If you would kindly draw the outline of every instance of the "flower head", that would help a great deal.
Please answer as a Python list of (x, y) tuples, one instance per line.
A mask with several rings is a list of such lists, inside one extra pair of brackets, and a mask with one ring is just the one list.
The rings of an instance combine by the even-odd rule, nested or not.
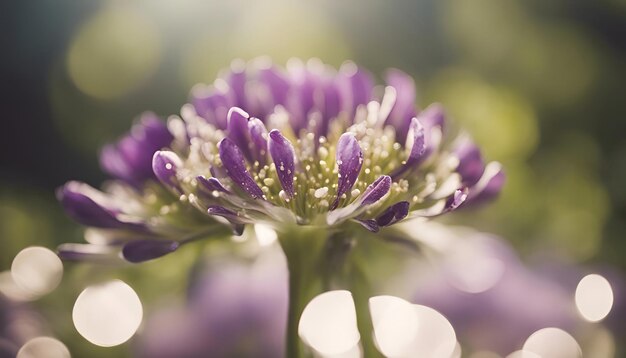
[[(276, 225), (304, 225), (325, 226), (340, 230), (355, 222), (374, 232), (408, 218), (437, 216), (452, 211), (464, 203), (486, 199), (498, 193), (504, 177), (498, 163), (485, 164), (478, 148), (464, 135), (448, 139), (443, 108), (436, 103), (421, 111), (415, 107), (415, 87), (412, 78), (397, 69), (387, 72), (385, 87), (376, 87), (370, 73), (348, 62), (336, 70), (316, 60), (305, 63), (293, 60), (283, 69), (261, 59), (250, 63), (236, 62), (210, 86), (197, 86), (192, 90), (190, 103), (183, 106), (180, 115), (168, 118), (166, 129), (152, 121), (137, 124), (130, 135), (102, 152), (102, 162), (105, 169), (117, 178), (104, 193), (83, 184), (72, 182), (60, 190), (60, 198), (69, 214), (79, 222), (99, 229), (90, 231), (91, 235), (106, 242), (105, 251), (109, 254), (120, 248), (128, 261), (141, 261), (174, 251), (182, 244), (199, 236), (229, 232), (228, 228), (240, 233), (244, 225), (261, 221)], [(69, 256), (93, 253), (93, 248), (73, 246), (60, 251)]]

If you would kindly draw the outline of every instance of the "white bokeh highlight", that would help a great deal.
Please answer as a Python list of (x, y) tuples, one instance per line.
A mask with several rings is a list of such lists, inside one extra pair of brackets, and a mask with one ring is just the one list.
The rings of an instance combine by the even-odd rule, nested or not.
[(16, 358), (70, 358), (71, 356), (69, 351), (63, 343), (56, 339), (49, 337), (42, 337), (44, 336), (34, 338), (26, 342), (20, 349), (17, 354)]
[(304, 309), (300, 319), (298, 330), (300, 338), (320, 355), (326, 357), (342, 356), (348, 353), (358, 345), (360, 336), (357, 326), (356, 311), (351, 292), (343, 290), (324, 292), (312, 299)]
[(523, 345), (523, 351), (530, 352), (542, 357), (557, 358), (582, 358), (582, 351), (578, 343), (570, 334), (559, 328), (549, 327), (537, 331), (530, 336)]
[(47, 248), (34, 246), (23, 249), (17, 254), (12, 262), (11, 271), (11, 276), (16, 285), (20, 287), (27, 295), (34, 296), (41, 296), (49, 293), (55, 289), (61, 281), (63, 274), (63, 265), (61, 261), (55, 253)]
[(258, 243), (262, 246), (268, 246), (273, 244), (277, 239), (277, 234), (275, 230), (270, 226), (266, 224), (255, 224), (254, 227)]
[(452, 326), (446, 318), (434, 309), (421, 305), (415, 305), (397, 297), (391, 296), (378, 296), (370, 298), (370, 310), (372, 318), (376, 343), (381, 353), (390, 358), (411, 357), (435, 358), (446, 357), (452, 357), (457, 346), (456, 335)]
[(584, 319), (591, 322), (597, 322), (605, 318), (611, 310), (614, 302), (614, 297), (612, 288), (609, 282), (602, 276), (595, 274), (591, 274), (584, 277), (579, 283), (576, 290), (575, 297), (576, 306), (579, 312)]
[(93, 344), (104, 347), (116, 346), (125, 342), (133, 336), (141, 323), (143, 315), (143, 310), (141, 302), (135, 291), (127, 284), (119, 280), (115, 280), (88, 287), (78, 296), (73, 309), (72, 316), (74, 324), (78, 332), (86, 339)]

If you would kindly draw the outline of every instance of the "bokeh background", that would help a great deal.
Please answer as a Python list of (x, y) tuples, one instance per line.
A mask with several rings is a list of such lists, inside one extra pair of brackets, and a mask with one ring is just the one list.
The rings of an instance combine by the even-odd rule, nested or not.
[[(487, 158), (503, 162), (509, 180), (499, 201), (483, 209), (460, 213), (449, 220), (500, 235), (510, 241), (530, 266), (540, 256), (558, 257), (565, 262), (612, 269), (619, 275), (626, 269), (626, 86), (626, 0), (502, 0), (336, 1), (272, 0), (264, 1), (148, 0), (120, 1), (26, 0), (1, 2), (0, 69), (0, 271), (8, 269), (14, 256), (29, 244), (53, 247), (62, 242), (81, 241), (81, 230), (64, 216), (54, 197), (54, 190), (68, 180), (79, 178), (97, 187), (105, 178), (96, 160), (99, 148), (127, 131), (133, 119), (147, 109), (165, 116), (179, 111), (194, 83), (209, 82), (235, 58), (250, 59), (263, 54), (282, 64), (292, 57), (316, 57), (336, 66), (349, 59), (379, 75), (388, 67), (398, 67), (416, 78), (420, 106), (442, 101), (454, 121), (466, 127), (481, 145)], [(106, 349), (90, 346), (72, 330), (67, 292), (79, 292), (81, 288), (65, 280), (60, 289), (67, 294), (52, 294), (36, 304), (46, 315), (57, 319), (53, 330), (78, 356), (123, 355), (128, 346)], [(155, 270), (152, 264), (122, 272), (149, 301), (161, 297), (157, 289), (136, 278), (149, 271), (152, 280), (170, 284), (172, 293), (186, 286), (180, 279), (192, 260), (168, 259), (172, 270)], [(87, 269), (78, 268), (71, 275), (89, 275)]]

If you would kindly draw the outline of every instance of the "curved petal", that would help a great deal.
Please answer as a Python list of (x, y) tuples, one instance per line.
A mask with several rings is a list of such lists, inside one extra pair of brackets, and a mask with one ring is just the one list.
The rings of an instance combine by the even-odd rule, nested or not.
[(233, 181), (238, 186), (253, 198), (261, 198), (264, 196), (262, 191), (246, 168), (243, 154), (234, 142), (228, 138), (224, 138), (218, 145), (220, 158), (225, 169), (228, 175)]
[(181, 192), (181, 190), (177, 176), (177, 171), (183, 164), (178, 155), (170, 151), (158, 151), (154, 153), (152, 164), (152, 168), (155, 175), (161, 183), (170, 188)]
[(124, 245), (122, 249), (122, 256), (128, 261), (134, 263), (138, 263), (158, 258), (173, 252), (179, 248), (180, 244), (179, 242), (172, 240), (159, 240), (148, 239), (144, 240), (140, 240), (132, 241)]
[(409, 209), (409, 203), (406, 201), (401, 201), (390, 206), (381, 214), (376, 218), (376, 223), (382, 227), (389, 226), (403, 219), (408, 215)]
[(274, 129), (269, 134), (268, 148), (273, 161), (276, 167), (276, 171), (281, 185), (286, 193), (292, 198), (294, 194), (294, 186), (293, 186), (295, 171), (295, 153), (292, 145), (278, 130)]
[(352, 133), (343, 133), (338, 141), (337, 147), (336, 160), (338, 167), (338, 181), (337, 196), (331, 208), (331, 210), (336, 208), (342, 195), (343, 195), (351, 189), (355, 183), (359, 175), (363, 161), (363, 154), (357, 139)]

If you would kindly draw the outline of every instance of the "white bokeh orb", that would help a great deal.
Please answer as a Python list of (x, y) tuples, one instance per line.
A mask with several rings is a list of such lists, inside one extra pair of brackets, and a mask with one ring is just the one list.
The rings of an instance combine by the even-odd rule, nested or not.
[(26, 342), (20, 349), (17, 354), (16, 358), (70, 358), (71, 356), (69, 351), (63, 343), (56, 339), (42, 336), (34, 338)]
[(11, 275), (15, 284), (21, 288), (27, 293), (34, 296), (41, 296), (49, 293), (55, 289), (61, 281), (63, 274), (63, 265), (61, 261), (55, 253), (47, 248), (34, 246), (23, 249), (17, 254), (12, 262), (11, 271)]
[(143, 311), (141, 302), (135, 291), (127, 284), (119, 280), (114, 280), (108, 282), (88, 287), (79, 295), (75, 303), (72, 314), (73, 321), (77, 331), (86, 339), (97, 346), (108, 347), (114, 346), (124, 343), (134, 335), (142, 321)]
[(350, 292), (343, 290), (336, 290), (323, 293), (317, 296), (310, 301), (304, 309), (299, 322), (298, 332), (301, 339), (318, 353), (324, 357), (331, 356), (336, 356), (348, 352), (358, 345), (360, 339), (360, 335), (357, 326), (356, 312), (354, 302)]

